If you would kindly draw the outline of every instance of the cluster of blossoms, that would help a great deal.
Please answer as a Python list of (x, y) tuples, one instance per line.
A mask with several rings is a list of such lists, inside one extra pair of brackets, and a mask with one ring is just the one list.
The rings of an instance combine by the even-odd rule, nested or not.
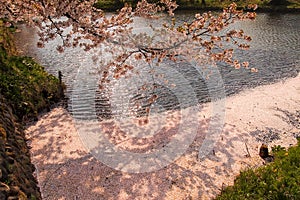
[[(182, 56), (189, 60), (193, 60), (198, 63), (217, 62), (225, 62), (237, 68), (243, 66), (248, 68), (249, 64), (248, 62), (239, 63), (239, 61), (233, 59), (233, 47), (224, 43), (230, 43), (234, 45), (238, 48), (245, 49), (250, 48), (247, 42), (251, 41), (251, 37), (245, 34), (243, 30), (227, 30), (230, 25), (238, 20), (255, 19), (256, 16), (254, 12), (245, 12), (237, 9), (237, 5), (233, 3), (220, 14), (214, 16), (211, 12), (200, 14), (196, 14), (192, 20), (181, 24), (177, 24), (173, 12), (177, 7), (176, 3), (171, 0), (160, 0), (159, 3), (150, 3), (145, 0), (141, 0), (134, 9), (127, 5), (115, 14), (108, 16), (101, 10), (94, 7), (95, 1), (87, 0), (0, 0), (0, 17), (16, 22), (20, 21), (24, 21), (39, 28), (39, 39), (38, 46), (42, 47), (49, 41), (59, 37), (62, 41), (61, 45), (57, 46), (57, 50), (61, 52), (66, 48), (79, 46), (87, 50), (95, 49), (104, 43), (109, 54), (110, 51), (114, 58), (106, 64), (102, 72), (101, 84), (108, 82), (111, 77), (117, 79), (135, 69), (130, 61), (132, 58), (136, 60), (143, 60), (148, 63), (155, 61), (159, 63), (167, 59), (174, 61), (178, 60), (178, 56)], [(170, 21), (165, 23), (160, 27), (151, 27), (155, 33), (154, 35), (140, 34), (132, 34), (132, 25), (135, 17), (145, 17), (155, 20), (158, 16), (158, 12), (166, 11), (170, 16)], [(250, 5), (248, 9), (256, 9), (256, 5)], [(70, 28), (70, 32), (65, 30)], [(256, 71), (254, 68), (250, 71)]]

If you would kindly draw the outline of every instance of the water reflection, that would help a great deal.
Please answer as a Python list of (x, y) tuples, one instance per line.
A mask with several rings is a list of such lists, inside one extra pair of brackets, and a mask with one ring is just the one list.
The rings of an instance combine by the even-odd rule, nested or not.
[[(266, 14), (262, 13), (257, 16), (256, 22), (248, 21), (238, 22), (232, 28), (243, 29), (247, 34), (252, 36), (251, 48), (248, 51), (236, 50), (236, 57), (242, 61), (249, 61), (250, 66), (259, 69), (258, 73), (252, 73), (248, 70), (244, 69), (236, 70), (223, 64), (218, 64), (219, 70), (222, 76), (225, 86), (226, 94), (228, 95), (236, 93), (246, 88), (252, 87), (280, 80), (283, 78), (296, 76), (300, 70), (300, 22), (300, 14)], [(50, 42), (45, 48), (41, 49), (36, 48), (36, 37), (31, 29), (23, 27), (23, 31), (18, 36), (18, 45), (27, 55), (32, 56), (45, 66), (48, 71), (56, 75), (59, 70), (63, 72), (64, 80), (68, 87), (67, 95), (70, 96), (75, 94), (87, 99), (83, 102), (77, 102), (81, 107), (74, 107), (73, 111), (89, 113), (90, 106), (85, 106), (85, 104), (90, 103), (95, 106), (98, 113), (103, 110), (102, 116), (109, 117), (112, 113), (111, 109), (106, 109), (110, 107), (109, 97), (97, 89), (97, 81), (88, 81), (94, 76), (92, 72), (97, 71), (92, 60), (92, 52), (85, 52), (79, 48), (67, 49), (63, 54), (59, 54), (55, 49), (57, 41)], [(199, 103), (209, 100), (207, 88), (204, 80), (201, 74), (194, 66), (182, 63), (173, 65), (174, 67), (194, 90)], [(178, 13), (177, 21), (189, 19), (194, 15), (188, 13)], [(171, 95), (166, 95), (170, 97), (164, 104), (161, 100), (160, 104), (176, 107), (176, 102)], [(83, 81), (85, 85), (73, 82), (79, 78)], [(158, 92), (164, 96), (163, 93), (168, 93), (167, 90), (162, 89)], [(93, 91), (93, 95), (87, 96), (88, 91)], [(73, 102), (71, 98), (69, 104), (72, 109)], [(146, 22), (140, 21), (140, 23), (144, 26)], [(134, 92), (138, 91), (135, 89), (133, 94), (139, 95)], [(169, 105), (170, 101), (175, 104)]]

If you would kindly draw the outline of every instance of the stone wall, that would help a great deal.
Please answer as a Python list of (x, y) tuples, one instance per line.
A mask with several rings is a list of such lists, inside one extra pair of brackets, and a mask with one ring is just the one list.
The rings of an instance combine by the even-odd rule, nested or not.
[(18, 199), (41, 199), (40, 193), (35, 179), (32, 175), (34, 171), (34, 166), (31, 164), (29, 151), (26, 142), (24, 133), (22, 128), (20, 124), (16, 122), (16, 119), (12, 113), (11, 108), (8, 106), (3, 98), (0, 98), (0, 199), (11, 199), (9, 200)]

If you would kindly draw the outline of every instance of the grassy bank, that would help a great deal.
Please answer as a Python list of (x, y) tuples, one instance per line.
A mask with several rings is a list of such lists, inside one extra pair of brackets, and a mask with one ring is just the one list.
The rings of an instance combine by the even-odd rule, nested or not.
[(52, 75), (48, 74), (41, 65), (37, 64), (31, 57), (21, 57), (16, 55), (16, 51), (13, 44), (13, 41), (10, 29), (5, 27), (5, 23), (0, 20), (0, 93), (5, 98), (7, 102), (12, 108), (14, 114), (21, 120), (25, 120), (31, 118), (35, 118), (40, 111), (47, 109), (54, 103), (58, 101), (62, 96), (61, 84), (60, 84), (58, 79)]
[(45, 109), (49, 109), (49, 107), (60, 99), (62, 94), (59, 91), (60, 85), (59, 80), (55, 77), (46, 73), (43, 67), (36, 63), (32, 58), (26, 57), (11, 56), (6, 53), (5, 49), (0, 47), (0, 61), (1, 65), (0, 72), (0, 92), (4, 97), (12, 108), (14, 113), (21, 119), (24, 120), (31, 118), (35, 118), (39, 112)]
[(16, 50), (13, 43), (12, 34), (13, 28), (7, 28), (8, 24), (0, 20), (0, 199), (19, 199), (23, 200), (32, 199), (41, 199), (40, 193), (36, 181), (32, 175), (35, 169), (31, 163), (30, 154), (26, 142), (25, 135), (23, 129), (22, 122), (26, 121), (29, 119), (37, 118), (38, 112), (49, 108), (54, 103), (59, 101), (63, 96), (62, 86), (58, 79), (53, 76), (46, 73), (43, 67), (38, 64), (32, 59), (28, 57), (20, 57), (16, 55)]
[(216, 198), (217, 200), (240, 199), (262, 199), (295, 200), (300, 199), (300, 139), (298, 139), (298, 145), (287, 150), (280, 148), (274, 148), (275, 160), (274, 162), (267, 165), (254, 170), (250, 169), (241, 173), (236, 179), (234, 185), (227, 188), (223, 191), (221, 195)]

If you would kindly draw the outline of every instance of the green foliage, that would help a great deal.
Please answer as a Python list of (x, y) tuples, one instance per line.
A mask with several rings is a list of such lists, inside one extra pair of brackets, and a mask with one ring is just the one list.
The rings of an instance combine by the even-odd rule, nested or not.
[[(227, 6), (231, 3), (234, 2), (241, 8), (245, 8), (250, 4), (256, 4), (261, 8), (265, 8), (270, 9), (270, 1), (272, 0), (247, 0), (243, 1), (239, 0), (234, 1), (230, 0), (205, 0), (205, 6), (202, 2), (202, 0), (176, 0), (177, 4), (179, 5), (178, 9), (192, 9), (205, 8), (209, 10), (210, 9), (222, 9)], [(138, 1), (139, 0), (98, 0), (95, 6), (104, 10), (116, 10), (121, 8), (126, 3), (130, 5), (135, 6)], [(284, 4), (287, 8), (300, 8), (300, 2), (297, 0), (289, 0), (288, 2)], [(159, 0), (148, 0), (148, 2), (159, 2)], [(282, 1), (284, 0), (280, 0), (278, 1)]]
[(269, 4), (272, 5), (279, 6), (283, 5), (287, 5), (290, 3), (286, 0), (271, 0)]
[(122, 8), (124, 5), (124, 1), (112, 0), (98, 0), (95, 4), (94, 6), (97, 8), (104, 10), (108, 10), (108, 11), (112, 10), (116, 10)]
[(275, 152), (279, 152), (286, 149), (284, 148), (286, 147), (279, 146), (281, 145), (277, 145), (272, 147), (272, 152), (277, 153)]
[(12, 32), (14, 28), (6, 27), (6, 22), (4, 20), (0, 20), (0, 95), (3, 96), (13, 109), (13, 113), (21, 119), (25, 119), (31, 117), (36, 117), (37, 113), (47, 108), (62, 97), (62, 87), (57, 78), (47, 73), (42, 66), (38, 65), (32, 58), (15, 56), (15, 49), (12, 37)]
[(31, 195), (30, 199), (33, 200), (37, 200), (37, 198), (33, 195)]
[[(0, 19), (0, 43), (1, 47), (5, 49), (6, 53), (10, 55), (14, 53), (16, 52), (13, 41), (11, 37), (11, 33), (16, 30), (15, 29), (14, 27), (6, 27), (6, 25), (7, 21)], [(2, 52), (1, 53), (2, 55)]]
[(245, 8), (250, 4), (256, 4), (260, 7), (264, 7), (270, 1), (268, 0), (253, 0), (237, 1), (225, 0), (221, 1), (215, 0), (207, 0), (206, 6), (211, 7), (222, 8), (229, 5), (230, 3), (235, 2), (238, 6), (239, 7)]
[(60, 94), (59, 87), (60, 89), (60, 84), (57, 78), (51, 75), (47, 74), (43, 67), (39, 65), (31, 58), (27, 57), (9, 56), (4, 49), (0, 47), (0, 94), (2, 94), (12, 107), (15, 114), (22, 119), (22, 118), (35, 117), (37, 113), (44, 109), (49, 107), (52, 104), (60, 99), (62, 94)]
[(300, 139), (298, 139), (298, 144), (296, 147), (292, 147), (287, 151), (283, 148), (279, 146), (275, 147), (274, 150), (275, 161), (265, 166), (259, 168), (255, 170), (251, 169), (243, 172), (239, 175), (235, 181), (234, 186), (227, 187), (217, 199), (221, 200), (222, 199), (268, 199), (273, 200), (278, 199), (282, 200), (286, 199), (293, 200), (300, 199)]
[(287, 7), (292, 9), (295, 8), (293, 9), (298, 8), (299, 10), (300, 6), (300, 1), (298, 0), (290, 0), (289, 3), (291, 4), (287, 5)]
[(16, 52), (14, 45), (12, 34), (14, 28), (8, 23), (0, 19), (0, 114), (0, 175), (0, 183), (8, 186), (0, 192), (1, 199), (7, 199), (17, 195), (19, 199), (41, 199), (38, 187), (32, 174), (34, 169), (30, 161), (30, 156), (26, 142), (25, 135), (21, 126), (16, 120), (15, 116), (22, 120), (29, 118), (36, 117), (39, 111), (49, 108), (51, 104), (58, 101), (63, 96), (62, 86), (58, 79), (44, 71), (44, 68), (36, 63), (32, 58), (15, 56)]
[(0, 19), (0, 96), (3, 96), (12, 108), (15, 115), (22, 119), (26, 119), (30, 117), (36, 117), (38, 112), (49, 107), (53, 103), (58, 101), (62, 96), (61, 84), (59, 82), (55, 77), (45, 72), (43, 67), (34, 62), (32, 58), (15, 56), (16, 50), (13, 41), (12, 33), (15, 29), (12, 27), (7, 27), (6, 22)]

